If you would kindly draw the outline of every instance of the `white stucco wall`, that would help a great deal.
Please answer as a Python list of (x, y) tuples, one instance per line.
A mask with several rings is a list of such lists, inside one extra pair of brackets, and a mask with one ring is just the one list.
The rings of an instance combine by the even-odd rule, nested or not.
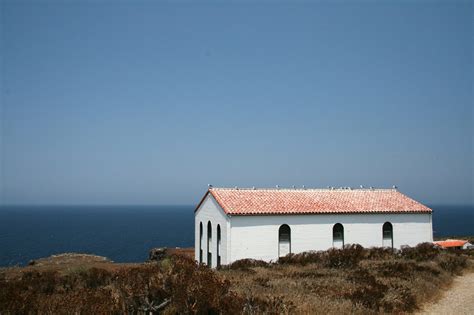
[(208, 195), (197, 210), (195, 214), (195, 258), (198, 262), (199, 260), (200, 223), (202, 222), (203, 228), (202, 246), (203, 254), (203, 262), (207, 264), (207, 240), (208, 222), (211, 222), (212, 233), (211, 244), (210, 244), (212, 256), (212, 267), (217, 267), (217, 226), (220, 225), (221, 233), (221, 244), (220, 248), (221, 264), (228, 264), (228, 247), (229, 243), (228, 240), (230, 236), (229, 218), (222, 210), (213, 197)]
[(268, 261), (278, 259), (278, 229), (283, 224), (288, 224), (291, 229), (291, 252), (296, 253), (312, 250), (325, 250), (332, 247), (332, 231), (334, 224), (341, 223), (344, 227), (344, 244), (359, 244), (365, 247), (382, 246), (382, 227), (385, 222), (390, 222), (393, 226), (393, 244), (396, 249), (403, 245), (415, 246), (419, 243), (432, 241), (432, 229), (431, 214), (342, 214), (340, 215), (293, 215), (271, 216), (234, 216), (230, 218), (231, 232), (230, 256), (226, 259), (226, 263), (245, 258), (262, 259)]

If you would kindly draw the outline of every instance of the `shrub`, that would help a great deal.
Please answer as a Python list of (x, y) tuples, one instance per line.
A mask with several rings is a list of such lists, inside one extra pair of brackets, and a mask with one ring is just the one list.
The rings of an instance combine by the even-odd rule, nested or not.
[(324, 273), (319, 270), (306, 270), (302, 271), (290, 272), (290, 277), (294, 278), (298, 278), (313, 279), (320, 278), (325, 276), (325, 273)]
[[(52, 270), (41, 271), (42, 267), (31, 267), (10, 273), (0, 270), (0, 312), (7, 314), (56, 314), (123, 313), (132, 314), (154, 313), (173, 314), (261, 314), (277, 314), (323, 312), (356, 313), (373, 313), (382, 312), (397, 313), (414, 312), (416, 304), (428, 299), (439, 285), (466, 266), (468, 257), (465, 252), (438, 250), (427, 243), (414, 248), (406, 249), (394, 253), (391, 249), (381, 248), (364, 249), (359, 245), (350, 245), (342, 249), (286, 255), (278, 261), (278, 266), (263, 261), (248, 259), (238, 261), (222, 268), (235, 271), (220, 273), (203, 265), (199, 265), (191, 258), (172, 254), (159, 263), (134, 265), (117, 265), (112, 268), (86, 268), (87, 264), (61, 272)], [(232, 286), (240, 295), (231, 290), (231, 284), (227, 279), (232, 279)]]
[(83, 280), (87, 288), (95, 288), (103, 286), (105, 286), (110, 283), (111, 280), (113, 275), (108, 271), (103, 269), (97, 268), (92, 268), (82, 275), (83, 276)]
[[(71, 270), (62, 275), (57, 271), (27, 271), (19, 278), (0, 282), (0, 310), (7, 313), (145, 313), (163, 311), (174, 314), (205, 313), (239, 313), (242, 309), (242, 299), (229, 289), (231, 283), (220, 278), (216, 272), (205, 266), (198, 266), (193, 259), (182, 256), (171, 256), (171, 265), (165, 268), (159, 264), (147, 264), (123, 267), (116, 271), (108, 271), (104, 269), (79, 267)], [(163, 306), (158, 309), (159, 304)]]
[(150, 308), (154, 305), (159, 305), (169, 297), (169, 293), (164, 288), (165, 278), (158, 264), (147, 264), (145, 265), (134, 266), (121, 269), (114, 274), (113, 285), (115, 294), (117, 297), (117, 304), (119, 304), (123, 313), (136, 313)]
[(385, 260), (394, 258), (397, 251), (395, 249), (384, 247), (371, 247), (373, 248), (366, 249), (366, 258), (372, 260)]
[(34, 297), (30, 298), (29, 296), (31, 292), (35, 292), (34, 289), (38, 284), (36, 280), (34, 285), (28, 286), (28, 279), (32, 279), (37, 278), (37, 274), (28, 273), (25, 277), (16, 280), (10, 281), (4, 281), (0, 282), (0, 311), (7, 313), (17, 313), (26, 314), (35, 304), (36, 300)]
[(270, 264), (262, 260), (248, 259), (242, 259), (240, 260), (235, 261), (227, 266), (223, 266), (220, 268), (224, 269), (237, 270), (249, 270), (250, 268), (259, 267), (268, 267)]
[(243, 302), (242, 311), (243, 314), (261, 314), (263, 313), (264, 305), (265, 304), (264, 300), (254, 295), (249, 295), (244, 298)]
[(272, 296), (267, 298), (265, 305), (265, 313), (270, 314), (288, 314), (292, 313), (295, 307), (293, 303), (292, 302), (287, 300), (282, 296)]
[(323, 260), (323, 252), (309, 251), (308, 252), (304, 252), (296, 254), (289, 254), (283, 257), (280, 257), (278, 261), (279, 264), (290, 264), (305, 265), (313, 263), (321, 263)]
[(92, 289), (104, 286), (111, 282), (113, 275), (112, 273), (106, 270), (94, 267), (92, 268), (79, 268), (71, 270), (65, 275), (61, 277), (59, 282), (66, 291), (73, 288), (92, 288)]
[(462, 268), (466, 267), (467, 263), (467, 261), (466, 257), (454, 254), (444, 254), (446, 255), (441, 255), (437, 260), (440, 267), (445, 270), (451, 273), (458, 273)]
[(267, 277), (256, 277), (254, 280), (255, 283), (265, 288), (269, 288), (272, 286), (269, 283), (270, 279)]
[(324, 263), (326, 267), (333, 268), (349, 268), (356, 267), (358, 264), (364, 257), (366, 253), (364, 248), (360, 244), (350, 245), (346, 246), (342, 249), (331, 249), (326, 252), (325, 260)]
[(387, 277), (393, 277), (404, 278), (411, 277), (413, 273), (417, 267), (416, 263), (411, 261), (397, 260), (392, 260), (390, 261), (385, 261), (378, 265), (376, 265), (375, 269), (380, 276)]
[(419, 261), (427, 261), (433, 259), (439, 255), (441, 250), (437, 247), (431, 243), (422, 243), (414, 247), (407, 247), (400, 250), (400, 256), (406, 259), (413, 259)]
[(283, 257), (279, 257), (278, 264), (290, 264), (305, 265), (313, 263), (320, 264), (330, 268), (341, 268), (354, 267), (363, 259), (366, 254), (366, 251), (360, 244), (346, 245), (343, 249), (338, 249), (332, 248), (326, 251), (311, 251), (295, 254), (289, 254)]
[(406, 279), (411, 277), (418, 273), (426, 273), (432, 276), (438, 276), (442, 271), (434, 265), (432, 265), (429, 263), (418, 263), (413, 261), (399, 260), (388, 260), (372, 266), (379, 276), (390, 278), (396, 277), (394, 278)]
[(20, 287), (25, 287), (29, 291), (34, 291), (45, 294), (50, 294), (54, 293), (58, 282), (58, 272), (54, 271), (47, 271), (43, 272), (33, 271), (28, 271), (23, 274), (19, 283)]
[(237, 295), (230, 290), (230, 282), (226, 280), (222, 280), (216, 272), (205, 266), (197, 264), (193, 259), (182, 256), (173, 256), (173, 262), (171, 270), (168, 272), (165, 283), (165, 287), (171, 300), (169, 311), (172, 313), (186, 314), (193, 313), (237, 313), (241, 311), (241, 301)]
[(294, 312), (295, 308), (294, 304), (291, 301), (287, 300), (282, 296), (268, 296), (261, 298), (257, 297), (253, 296), (248, 296), (244, 299), (241, 313), (244, 314), (282, 314), (289, 314)]
[(116, 302), (110, 290), (78, 289), (74, 291), (66, 294), (56, 294), (46, 297), (37, 296), (37, 298), (34, 304), (30, 306), (25, 313), (30, 314), (118, 314), (123, 313)]
[(390, 288), (389, 288), (380, 302), (381, 306), (385, 312), (392, 313), (411, 312), (416, 309), (416, 299), (414, 295), (410, 289), (405, 285), (396, 285)]
[(346, 298), (348, 298), (355, 304), (360, 304), (367, 308), (378, 311), (382, 303), (382, 299), (388, 287), (377, 281), (375, 277), (366, 269), (362, 268), (356, 268), (349, 276), (349, 280), (353, 283), (354, 287), (348, 292), (344, 294)]

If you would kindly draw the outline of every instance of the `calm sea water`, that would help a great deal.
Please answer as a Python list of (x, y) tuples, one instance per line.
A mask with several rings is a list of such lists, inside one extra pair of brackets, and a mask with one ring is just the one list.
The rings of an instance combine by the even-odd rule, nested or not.
[(73, 252), (89, 253), (107, 257), (118, 262), (138, 262), (146, 260), (150, 248), (157, 247), (194, 247), (194, 206), (39, 206), (30, 207), (20, 206), (2, 206), (0, 210), (0, 266), (20, 264), (25, 264), (32, 259), (49, 256), (56, 253)]
[[(117, 262), (140, 262), (146, 259), (150, 248), (157, 247), (192, 247), (194, 243), (194, 206), (2, 206), (0, 210), (0, 266), (24, 265), (30, 260), (59, 253), (70, 252), (90, 253), (108, 257)], [(433, 220), (435, 236), (460, 235), (474, 235), (474, 206), (430, 206), (434, 211)]]

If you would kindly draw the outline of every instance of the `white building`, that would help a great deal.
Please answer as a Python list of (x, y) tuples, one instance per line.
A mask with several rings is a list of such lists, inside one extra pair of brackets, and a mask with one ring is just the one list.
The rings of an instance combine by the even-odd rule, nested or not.
[(448, 239), (446, 240), (432, 242), (436, 245), (442, 248), (446, 248), (463, 249), (474, 249), (474, 246), (467, 240)]
[(385, 246), (399, 248), (404, 245), (414, 246), (422, 242), (432, 242), (432, 210), (394, 189), (272, 189), (214, 188), (210, 187), (195, 210), (195, 257), (197, 261), (208, 264), (214, 267), (227, 264), (240, 259), (249, 258), (273, 261), (289, 253), (296, 253), (313, 250), (324, 250), (334, 247), (341, 247), (345, 244), (359, 244), (365, 247), (378, 247)]

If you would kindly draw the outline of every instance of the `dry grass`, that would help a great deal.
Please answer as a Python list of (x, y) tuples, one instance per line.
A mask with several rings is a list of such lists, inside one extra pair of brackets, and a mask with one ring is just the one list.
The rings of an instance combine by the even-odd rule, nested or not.
[(472, 257), (463, 252), (448, 252), (435, 249), (428, 245), (396, 252), (384, 249), (366, 249), (356, 245), (343, 249), (290, 255), (273, 264), (252, 260), (238, 261), (217, 271), (198, 265), (186, 255), (174, 254), (159, 263), (137, 264), (117, 264), (95, 257), (78, 256), (76, 261), (72, 255), (57, 256), (24, 268), (0, 269), (0, 314), (68, 314), (77, 313), (106, 314), (121, 313), (147, 314), (154, 313), (177, 314), (318, 314), (353, 313), (357, 314), (394, 313), (409, 313), (419, 308), (421, 304), (434, 298), (450, 283), (453, 276), (467, 267), (472, 268)]
[(276, 296), (280, 297), (282, 306), (279, 313), (322, 314), (351, 313), (362, 314), (385, 313), (410, 313), (418, 309), (423, 304), (436, 298), (442, 290), (451, 284), (452, 276), (460, 273), (467, 265), (469, 257), (463, 252), (447, 252), (434, 248), (429, 244), (423, 244), (415, 248), (409, 248), (399, 251), (376, 248), (372, 249), (365, 249), (357, 245), (351, 246), (343, 250), (334, 249), (322, 252), (312, 252), (286, 256), (276, 264), (266, 264), (257, 261), (239, 261), (219, 271), (224, 278), (230, 281), (232, 289), (248, 303), (256, 299), (266, 301)]
[(230, 284), (209, 268), (197, 265), (194, 260), (182, 255), (173, 255), (158, 263), (127, 265), (111, 264), (101, 264), (101, 266), (82, 264), (74, 264), (59, 270), (57, 266), (30, 266), (26, 268), (4, 269), (0, 271), (0, 314), (124, 314), (128, 313), (139, 314), (147, 314), (160, 311), (166, 314), (181, 314), (216, 313), (222, 308), (234, 313), (239, 311), (239, 299), (229, 290)]

